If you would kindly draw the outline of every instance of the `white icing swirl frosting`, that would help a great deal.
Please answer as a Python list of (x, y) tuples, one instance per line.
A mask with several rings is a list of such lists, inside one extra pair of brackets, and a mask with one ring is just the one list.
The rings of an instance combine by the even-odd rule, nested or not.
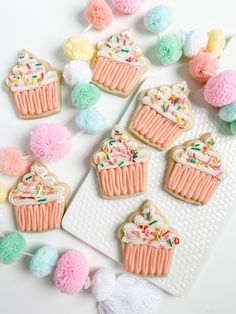
[(105, 141), (102, 146), (102, 151), (96, 152), (93, 157), (93, 161), (97, 166), (98, 171), (105, 169), (121, 167), (142, 162), (149, 160), (150, 155), (149, 151), (142, 146), (141, 146), (135, 141), (129, 141), (128, 134), (121, 129), (117, 124), (112, 131), (111, 137), (106, 140)]
[(187, 85), (186, 81), (182, 81), (172, 86), (163, 86), (156, 88), (149, 89), (146, 93), (141, 99), (142, 104), (147, 105), (151, 107), (163, 116), (170, 120), (178, 125), (183, 128), (188, 129), (192, 128), (193, 124), (193, 119), (189, 113), (190, 109), (190, 102), (188, 98), (189, 91)]
[(131, 65), (138, 68), (147, 66), (147, 60), (142, 54), (141, 48), (137, 45), (135, 40), (130, 31), (126, 30), (121, 33), (114, 34), (105, 41), (99, 41), (97, 45), (97, 56), (106, 57), (114, 61), (115, 61)]
[(211, 134), (207, 134), (205, 135), (189, 145), (187, 147), (176, 149), (173, 154), (173, 158), (175, 161), (192, 168), (197, 169), (201, 171), (212, 175), (222, 180), (227, 176), (227, 171), (222, 165), (222, 161), (220, 156), (218, 152), (214, 149), (215, 141)]
[(7, 85), (11, 90), (13, 92), (28, 90), (40, 87), (53, 82), (58, 81), (58, 75), (56, 71), (47, 71), (46, 67), (43, 63), (30, 53), (25, 50), (21, 50), (19, 54), (17, 62), (17, 65), (14, 66), (12, 70), (12, 74), (7, 77), (6, 82)]
[(47, 168), (40, 163), (36, 161), (32, 165), (29, 173), (25, 174), (22, 179), (18, 184), (16, 188), (10, 191), (9, 196), (9, 202), (15, 206), (27, 205), (44, 204), (50, 202), (55, 201), (59, 203), (64, 203), (67, 196), (68, 190), (64, 183), (59, 183), (56, 177), (49, 173)]
[(141, 244), (146, 244), (158, 248), (170, 248), (178, 245), (180, 241), (176, 231), (169, 226), (165, 218), (151, 205), (143, 209), (141, 213), (137, 215), (133, 218), (132, 222), (125, 223), (123, 226), (123, 236), (121, 241), (124, 243)]

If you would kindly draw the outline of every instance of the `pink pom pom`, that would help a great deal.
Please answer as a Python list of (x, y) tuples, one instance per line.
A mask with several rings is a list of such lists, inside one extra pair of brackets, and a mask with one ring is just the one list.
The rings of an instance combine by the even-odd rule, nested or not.
[(130, 14), (134, 13), (140, 8), (143, 3), (143, 0), (113, 0), (113, 3), (117, 10), (121, 12), (126, 14)]
[(70, 149), (71, 144), (69, 138), (70, 138), (70, 134), (66, 127), (61, 125), (53, 124), (46, 124), (35, 128), (31, 133), (30, 146), (32, 151), (37, 158), (47, 161), (52, 161), (60, 159), (67, 155)]
[(58, 261), (54, 274), (54, 282), (57, 288), (63, 293), (70, 294), (74, 294), (80, 291), (84, 285), (89, 271), (87, 262), (84, 256), (81, 252), (74, 250), (70, 250), (65, 253)]
[(25, 157), (22, 152), (16, 149), (12, 148), (7, 148), (9, 149), (1, 149), (0, 152), (0, 173), (12, 176), (16, 176), (21, 175), (26, 172), (29, 165), (29, 162)]
[(229, 104), (234, 102), (236, 99), (236, 71), (232, 70), (227, 70), (211, 78), (206, 84), (204, 90), (204, 97), (206, 101), (206, 102), (215, 107), (222, 107)]
[(191, 76), (196, 80), (203, 83), (209, 80), (212, 76), (216, 75), (217, 70), (219, 66), (219, 62), (217, 58), (213, 54), (206, 52), (201, 51), (191, 60), (189, 62), (189, 71)]
[(89, 23), (93, 25), (94, 28), (98, 30), (102, 30), (109, 26), (112, 22), (113, 18), (113, 14), (111, 9), (108, 5), (104, 0), (90, 0), (85, 10), (85, 15)]

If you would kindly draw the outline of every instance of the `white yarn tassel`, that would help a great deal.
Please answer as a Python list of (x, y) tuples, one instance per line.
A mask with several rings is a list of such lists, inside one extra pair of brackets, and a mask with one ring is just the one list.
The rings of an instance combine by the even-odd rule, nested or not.
[(144, 279), (138, 278), (134, 276), (126, 274), (120, 275), (116, 280), (115, 272), (105, 269), (101, 269), (92, 277), (92, 292), (97, 302), (97, 306), (99, 314), (128, 314), (126, 313), (135, 314), (151, 314), (156, 313), (160, 300), (161, 290)]

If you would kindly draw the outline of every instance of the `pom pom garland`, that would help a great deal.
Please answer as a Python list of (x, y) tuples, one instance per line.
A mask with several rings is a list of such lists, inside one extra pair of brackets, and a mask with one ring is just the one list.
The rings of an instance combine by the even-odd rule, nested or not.
[(161, 64), (165, 65), (169, 65), (177, 62), (181, 57), (183, 52), (181, 39), (178, 35), (174, 34), (167, 34), (162, 37), (159, 42), (158, 42), (156, 51), (157, 57)]
[(236, 102), (232, 103), (223, 107), (220, 109), (218, 114), (221, 120), (228, 122), (231, 122), (236, 121)]
[(104, 0), (90, 0), (85, 10), (85, 16), (87, 20), (94, 28), (98, 30), (102, 30), (106, 28), (112, 23), (113, 19), (113, 14), (111, 9), (108, 5)]
[(77, 115), (75, 120), (76, 124), (79, 128), (82, 131), (86, 130), (88, 133), (93, 134), (103, 131), (106, 126), (106, 121), (103, 115), (93, 108), (90, 109), (81, 111), (78, 115)]
[(0, 203), (2, 203), (6, 201), (8, 193), (8, 190), (6, 186), (1, 182), (0, 183)]
[(78, 38), (74, 37), (69, 37), (64, 44), (63, 49), (65, 54), (69, 59), (81, 61), (87, 61), (91, 60), (93, 56), (95, 51), (94, 47), (91, 43), (90, 41), (83, 37)]
[(68, 85), (73, 87), (74, 86), (78, 84), (86, 83), (90, 83), (90, 82), (92, 79), (92, 71), (88, 64), (86, 62), (80, 61), (76, 61), (74, 60), (65, 65), (63, 75), (63, 77), (65, 81)]
[(144, 24), (147, 30), (153, 33), (156, 33), (165, 31), (170, 25), (172, 21), (172, 19), (173, 13), (171, 8), (167, 6), (163, 5), (161, 5), (153, 8), (149, 10), (146, 14), (144, 18)]
[(22, 174), (27, 170), (28, 166), (28, 161), (24, 156), (22, 152), (16, 149), (12, 148), (3, 148), (5, 149), (0, 149), (0, 173), (11, 176), (17, 176)]
[(136, 12), (141, 6), (143, 4), (143, 0), (112, 0), (113, 4), (118, 11), (125, 14), (132, 14)]
[(86, 109), (87, 109), (92, 106), (93, 106), (98, 102), (101, 95), (101, 93), (100, 91), (95, 85), (91, 84), (79, 84), (74, 87), (74, 88), (71, 95), (73, 105), (81, 110)]
[(206, 48), (208, 41), (208, 34), (199, 29), (195, 29), (191, 31), (185, 36), (185, 39), (183, 47), (184, 55), (189, 58), (192, 58), (196, 56), (201, 50)]

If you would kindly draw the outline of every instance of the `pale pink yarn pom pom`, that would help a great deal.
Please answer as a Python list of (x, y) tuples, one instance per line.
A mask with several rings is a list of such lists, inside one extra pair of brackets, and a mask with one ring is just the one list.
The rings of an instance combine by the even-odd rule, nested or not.
[(102, 30), (109, 26), (112, 22), (113, 18), (113, 14), (111, 9), (108, 5), (104, 0), (90, 0), (85, 10), (85, 15), (89, 23), (93, 25), (94, 28), (98, 30)]
[(117, 10), (121, 12), (126, 14), (130, 14), (134, 13), (140, 8), (143, 3), (143, 0), (114, 0), (112, 1)]
[(70, 134), (66, 127), (56, 124), (46, 124), (35, 128), (31, 133), (30, 146), (32, 151), (36, 157), (45, 161), (51, 161), (58, 160), (66, 156), (69, 152), (71, 144), (70, 141)]
[(65, 253), (58, 261), (54, 274), (54, 282), (56, 286), (62, 293), (69, 294), (74, 294), (80, 291), (84, 285), (89, 272), (87, 261), (82, 253), (76, 250), (70, 250)]
[(191, 76), (196, 80), (203, 83), (209, 80), (212, 76), (216, 75), (217, 70), (219, 66), (219, 62), (217, 58), (213, 54), (206, 52), (201, 51), (191, 60), (189, 62), (189, 71)]
[(236, 71), (232, 70), (227, 70), (211, 78), (206, 84), (204, 90), (204, 97), (206, 101), (206, 102), (215, 107), (221, 107), (229, 104), (234, 102), (236, 99)]
[(6, 148), (0, 150), (0, 173), (5, 174), (11, 176), (17, 176), (21, 175), (26, 172), (29, 165), (29, 163), (21, 151), (18, 150), (13, 148)]

